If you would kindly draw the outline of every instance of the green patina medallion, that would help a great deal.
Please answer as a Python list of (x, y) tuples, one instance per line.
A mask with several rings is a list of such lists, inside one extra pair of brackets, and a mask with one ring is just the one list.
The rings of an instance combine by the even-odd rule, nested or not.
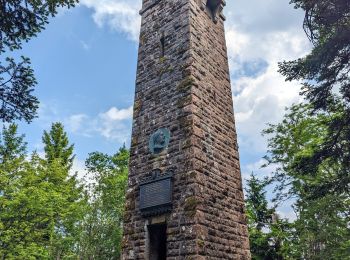
[(170, 132), (169, 130), (165, 128), (160, 128), (162, 129), (158, 129), (155, 133), (151, 135), (149, 142), (149, 148), (151, 153), (154, 154), (158, 154), (160, 153), (168, 147), (170, 139)]

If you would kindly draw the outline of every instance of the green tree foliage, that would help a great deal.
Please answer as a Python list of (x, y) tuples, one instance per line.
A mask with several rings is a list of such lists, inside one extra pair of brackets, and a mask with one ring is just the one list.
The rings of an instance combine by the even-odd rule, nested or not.
[[(305, 12), (304, 28), (308, 36), (314, 47), (311, 53), (305, 57), (295, 61), (286, 62), (280, 63), (280, 71), (286, 76), (287, 80), (305, 80), (304, 84), (304, 93), (308, 99), (312, 102), (316, 109), (326, 109), (337, 101), (336, 95), (339, 94), (345, 106), (349, 107), (350, 103), (350, 92), (349, 88), (350, 84), (349, 74), (350, 44), (350, 2), (346, 0), (292, 0), (291, 3), (295, 5), (295, 8), (302, 8)], [(339, 88), (339, 91), (333, 92), (334, 88)]]
[(309, 259), (349, 259), (350, 251), (350, 232), (349, 225), (350, 207), (349, 203), (350, 185), (350, 67), (350, 2), (346, 0), (291, 0), (295, 8), (300, 8), (305, 11), (304, 29), (313, 45), (313, 49), (307, 56), (294, 61), (279, 63), (280, 71), (288, 81), (297, 80), (303, 82), (302, 94), (310, 104), (293, 106), (280, 124), (270, 126), (264, 133), (272, 136), (269, 141), (269, 154), (266, 158), (269, 164), (279, 165), (273, 177), (277, 185), (277, 201), (282, 201), (292, 197), (296, 200), (294, 208), (298, 215), (295, 226), (298, 242), (295, 246), (300, 254), (300, 258)]
[(304, 29), (314, 46), (310, 54), (303, 58), (293, 61), (280, 63), (280, 71), (288, 81), (297, 80), (303, 81), (303, 89), (301, 94), (312, 104), (314, 113), (320, 113), (329, 114), (331, 119), (327, 123), (328, 136), (316, 145), (312, 153), (306, 153), (294, 163), (293, 170), (299, 174), (306, 173), (316, 175), (325, 162), (338, 165), (338, 169), (332, 173), (337, 175), (337, 181), (328, 183), (323, 189), (338, 193), (350, 192), (350, 176), (349, 172), (350, 164), (350, 46), (350, 1), (346, 0), (292, 0), (291, 3), (305, 11)]
[(45, 158), (40, 158), (35, 152), (28, 158), (24, 136), (18, 134), (16, 125), (5, 126), (0, 135), (0, 259), (119, 259), (122, 235), (122, 225), (128, 169), (129, 152), (122, 147), (117, 154), (111, 156), (95, 152), (90, 155), (86, 163), (90, 180), (89, 185), (84, 189), (79, 183), (76, 175), (72, 175), (70, 171), (73, 159), (73, 146), (70, 144), (62, 124), (54, 123), (49, 131), (45, 131), (43, 137)]
[(77, 255), (77, 247), (80, 236), (81, 229), (80, 224), (84, 217), (87, 205), (82, 186), (77, 181), (76, 175), (69, 175), (67, 169), (61, 165), (61, 161), (56, 161), (44, 165), (44, 178), (52, 185), (49, 191), (54, 194), (50, 196), (53, 204), (53, 226), (54, 230), (51, 236), (50, 245), (50, 257), (53, 259), (69, 259)]
[(23, 160), (26, 154), (26, 144), (24, 141), (24, 135), (19, 136), (17, 133), (18, 129), (17, 125), (13, 124), (11, 124), (8, 128), (4, 127), (0, 136), (0, 164), (3, 165), (14, 160), (18, 159)]
[(247, 182), (247, 188), (245, 189), (247, 194), (246, 197), (246, 201), (249, 217), (250, 215), (250, 220), (253, 220), (253, 224), (256, 229), (260, 231), (265, 228), (267, 224), (271, 222), (272, 216), (274, 213), (274, 209), (268, 207), (268, 202), (266, 198), (266, 193), (265, 189), (268, 184), (268, 180), (260, 180), (253, 174), (251, 174), (250, 178)]
[(315, 113), (313, 106), (306, 104), (300, 104), (292, 107), (285, 116), (283, 121), (276, 125), (270, 125), (264, 133), (270, 136), (268, 143), (269, 153), (266, 157), (268, 164), (278, 166), (273, 178), (276, 184), (277, 201), (282, 201), (291, 197), (295, 200), (294, 209), (298, 216), (295, 226), (298, 242), (295, 246), (299, 252), (301, 258), (310, 259), (346, 259), (350, 254), (350, 230), (348, 224), (350, 220), (350, 194), (344, 190), (336, 190), (335, 186), (339, 185), (339, 175), (343, 170), (341, 162), (330, 159), (322, 161), (316, 172), (312, 169), (308, 171), (307, 166), (303, 172), (295, 169), (305, 157), (311, 157), (319, 151), (319, 147), (329, 138), (331, 129), (328, 123), (340, 114)]
[(296, 203), (295, 208), (299, 216), (295, 223), (296, 229), (296, 234), (298, 237), (299, 243), (294, 245), (295, 247), (305, 259), (315, 259), (319, 260), (328, 259), (350, 259), (350, 230), (349, 226), (350, 216), (349, 214), (350, 204), (349, 196), (341, 195), (343, 196), (327, 195), (320, 199), (314, 200), (300, 200)]
[(59, 7), (72, 7), (79, 1), (75, 0), (0, 0), (0, 120), (7, 122), (23, 119), (29, 123), (35, 116), (39, 103), (36, 97), (32, 93), (37, 83), (28, 58), (22, 57), (17, 63), (14, 58), (4, 57), (5, 53), (21, 49), (23, 42), (26, 42), (43, 30), (48, 22), (50, 17), (55, 16)]
[(265, 189), (269, 183), (267, 179), (263, 180), (259, 180), (253, 173), (247, 182), (246, 193), (246, 204), (248, 220), (248, 225), (250, 240), (250, 244), (252, 256), (252, 259), (257, 260), (274, 260), (293, 259), (291, 254), (292, 250), (291, 246), (292, 228), (288, 221), (279, 218), (274, 208), (269, 208)]
[(71, 169), (75, 156), (73, 155), (74, 145), (69, 145), (69, 141), (67, 135), (64, 131), (64, 126), (60, 123), (53, 123), (49, 132), (45, 131), (44, 132), (42, 139), (44, 146), (46, 160), (50, 163), (54, 162), (55, 160), (60, 162), (62, 166), (66, 168), (67, 170)]
[[(0, 253), (1, 259), (44, 259), (48, 257), (48, 252), (46, 248), (49, 244), (52, 231), (52, 219), (51, 215), (52, 209), (50, 206), (50, 197), (51, 193), (49, 184), (42, 181), (42, 177), (34, 165), (40, 160), (36, 157), (29, 162), (22, 162), (21, 166), (16, 171), (14, 177), (9, 180), (0, 199), (0, 205), (1, 209), (0, 216), (0, 246), (1, 244)], [(5, 174), (6, 169), (1, 169), (1, 175)]]
[(81, 237), (80, 252), (81, 259), (92, 259), (96, 260), (113, 259), (120, 259), (120, 252), (122, 236), (122, 223), (124, 211), (125, 195), (127, 183), (129, 151), (122, 147), (116, 154), (111, 156), (97, 152), (90, 154), (86, 162), (88, 173), (91, 179), (90, 190), (90, 208), (88, 212), (83, 226), (84, 231)]
[(0, 136), (0, 192), (0, 259), (71, 259), (77, 256), (77, 247), (79, 238), (80, 224), (86, 209), (86, 204), (82, 187), (78, 183), (76, 177), (69, 174), (67, 167), (61, 163), (61, 158), (56, 158), (51, 161), (41, 158), (34, 152), (30, 159), (26, 159), (26, 146), (24, 142), (24, 137), (17, 134), (17, 128), (14, 124), (4, 128)]
[(0, 61), (0, 99), (2, 104), (0, 110), (0, 119), (5, 122), (11, 122), (17, 119), (23, 119), (28, 122), (32, 120), (38, 107), (38, 99), (31, 94), (34, 89), (34, 87), (37, 83), (35, 78), (33, 69), (30, 66), (30, 61), (28, 58), (22, 57), (20, 62), (17, 64), (13, 58), (6, 58), (6, 65), (2, 65)]
[(45, 157), (45, 179), (54, 185), (53, 189), (60, 195), (55, 198), (56, 212), (54, 216), (54, 231), (51, 242), (51, 253), (53, 258), (58, 259), (71, 256), (75, 254), (75, 248), (79, 238), (80, 226), (77, 224), (84, 218), (86, 202), (83, 196), (83, 187), (79, 186), (76, 175), (69, 174), (75, 157), (73, 154), (74, 145), (70, 144), (62, 123), (53, 123), (49, 132), (44, 131), (42, 140), (44, 145)]
[(45, 248), (50, 238), (50, 218), (46, 206), (50, 196), (46, 193), (45, 184), (41, 180), (42, 176), (38, 172), (36, 168), (39, 160), (37, 156), (33, 156), (30, 162), (25, 160), (25, 153), (26, 145), (23, 140), (23, 136), (17, 135), (17, 126), (11, 124), (8, 128), (4, 128), (1, 135), (0, 154), (0, 189), (1, 193), (0, 198), (0, 259), (30, 259), (43, 258), (47, 256), (47, 252)]

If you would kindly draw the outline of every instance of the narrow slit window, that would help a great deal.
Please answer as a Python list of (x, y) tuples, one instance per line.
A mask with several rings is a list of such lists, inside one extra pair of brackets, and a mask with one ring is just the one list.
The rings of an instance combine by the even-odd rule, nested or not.
[(214, 19), (215, 19), (217, 15), (217, 13), (219, 9), (220, 5), (222, 1), (223, 0), (207, 0), (207, 2), (206, 6), (213, 20)]
[(164, 57), (165, 55), (165, 38), (164, 34), (163, 34), (160, 40), (161, 46), (161, 57)]
[(166, 260), (167, 252), (167, 235), (166, 233), (167, 229), (166, 224), (158, 224), (156, 225), (152, 225), (148, 226), (149, 242), (148, 246), (149, 252), (149, 260)]

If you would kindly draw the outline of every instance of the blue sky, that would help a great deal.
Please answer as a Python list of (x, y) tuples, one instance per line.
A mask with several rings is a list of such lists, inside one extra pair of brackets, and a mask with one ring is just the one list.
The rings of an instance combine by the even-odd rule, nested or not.
[[(107, 27), (99, 28), (91, 18), (93, 11), (83, 6), (79, 6), (54, 18), (44, 31), (36, 38), (31, 41), (23, 48), (23, 53), (31, 58), (39, 83), (36, 89), (36, 94), (41, 102), (39, 117), (31, 125), (21, 124), (21, 130), (25, 132), (32, 148), (41, 150), (41, 139), (42, 131), (49, 128), (52, 122), (59, 121), (64, 123), (71, 139), (75, 146), (78, 160), (84, 160), (89, 152), (97, 150), (109, 153), (115, 152), (124, 142), (128, 142), (128, 137), (131, 121), (130, 112), (120, 124), (115, 122), (111, 119), (110, 125), (102, 129), (108, 120), (103, 118), (109, 110), (117, 107), (121, 110), (131, 108), (133, 101), (133, 90), (135, 75), (137, 45), (126, 38)], [(107, 128), (114, 127), (111, 133), (105, 132)]]
[[(74, 143), (77, 156), (74, 169), (84, 173), (84, 161), (89, 153), (95, 151), (114, 153), (125, 143), (129, 146), (132, 118), (132, 110), (137, 54), (137, 42), (140, 18), (138, 14), (141, 4), (139, 0), (82, 0), (78, 7), (70, 10), (61, 10), (58, 16), (51, 20), (45, 31), (25, 45), (20, 53), (30, 57), (39, 82), (35, 93), (41, 101), (38, 119), (29, 125), (22, 123), (19, 130), (26, 134), (30, 150), (42, 151), (41, 138), (44, 129), (49, 129), (52, 122), (60, 121), (64, 123), (70, 139)], [(230, 60), (230, 65), (243, 177), (247, 178), (252, 170), (261, 175), (268, 175), (273, 169), (259, 169), (266, 150), (266, 141), (260, 134), (268, 122), (279, 122), (284, 112), (284, 108), (299, 100), (299, 85), (295, 83), (287, 83), (277, 72), (277, 62), (303, 56), (309, 49), (309, 45), (301, 27), (303, 15), (288, 4), (289, 0), (236, 0), (229, 1), (225, 10), (226, 18), (226, 34)], [(286, 216), (291, 213), (283, 208), (282, 213)]]

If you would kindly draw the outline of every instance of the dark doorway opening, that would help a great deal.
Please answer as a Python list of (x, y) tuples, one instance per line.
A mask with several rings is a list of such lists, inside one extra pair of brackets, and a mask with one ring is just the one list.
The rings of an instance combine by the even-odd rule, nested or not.
[(148, 226), (149, 240), (149, 259), (152, 260), (166, 260), (167, 250), (167, 241), (166, 228), (167, 230), (166, 224), (159, 224), (155, 225), (152, 225)]

